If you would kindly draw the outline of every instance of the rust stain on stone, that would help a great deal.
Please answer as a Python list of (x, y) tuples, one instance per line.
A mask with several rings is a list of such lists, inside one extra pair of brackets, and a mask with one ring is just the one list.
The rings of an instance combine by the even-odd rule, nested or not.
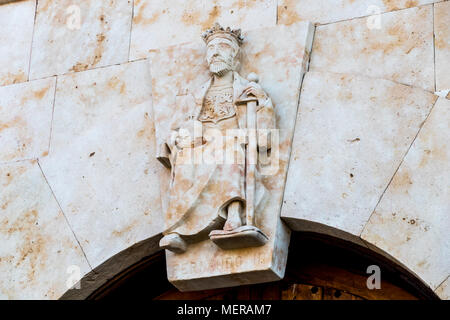
[[(410, 43), (412, 42), (410, 37), (405, 30), (402, 25), (398, 23), (388, 29), (388, 33), (389, 37), (385, 37), (377, 41), (371, 42), (368, 48), (371, 51), (382, 51), (385, 55), (390, 53), (397, 48), (405, 46), (405, 43), (408, 42), (406, 53), (408, 53), (415, 47), (415, 43)], [(367, 51), (367, 48), (364, 49)]]
[(38, 213), (37, 209), (26, 210), (22, 215), (12, 222), (7, 219), (0, 224), (0, 232), (11, 236), (12, 234), (19, 233), (22, 240), (22, 244), (11, 261), (17, 268), (26, 263), (27, 263), (27, 281), (31, 282), (35, 281), (36, 274), (38, 270), (42, 269), (43, 265), (47, 258), (47, 254), (45, 249), (47, 240), (39, 231), (40, 228), (38, 218)]
[[(203, 30), (209, 28), (215, 23), (217, 19), (220, 14), (220, 11), (218, 6), (214, 6), (212, 10), (208, 13), (208, 17), (206, 20), (201, 23), (202, 29)], [(195, 18), (194, 16), (193, 18)]]
[[(154, 12), (150, 18), (146, 18), (145, 15), (146, 8), (148, 4), (145, 1), (139, 9), (138, 13), (133, 19), (133, 23), (136, 24), (144, 24), (146, 25), (155, 23), (159, 18), (161, 14), (160, 12)], [(140, 2), (138, 2), (134, 4), (136, 8), (138, 6)]]
[(37, 10), (38, 15), (39, 13), (46, 12), (51, 4), (55, 3), (51, 1), (38, 1)]
[(422, 260), (416, 265), (419, 267), (424, 267), (427, 263), (427, 261), (426, 260)]
[(418, 6), (418, 1), (414, 0), (408, 0), (405, 5), (407, 9), (408, 8), (409, 8), (413, 7)]
[(254, 6), (259, 2), (262, 2), (259, 0), (238, 0), (237, 5), (239, 10), (241, 10), (245, 8), (250, 8)]
[(433, 148), (433, 150), (425, 149), (422, 155), (422, 158), (419, 164), (419, 167), (424, 167), (428, 164), (429, 160), (446, 162), (448, 161), (447, 148), (445, 145), (442, 145), (442, 148)]
[(107, 86), (113, 89), (115, 89), (118, 85), (120, 83), (120, 79), (116, 76), (113, 77), (108, 81)]
[(40, 100), (41, 99), (43, 98), (49, 89), (47, 86), (46, 88), (40, 89), (42, 90), (34, 91), (33, 93), (34, 97)]
[(142, 129), (138, 131), (137, 136), (140, 137), (144, 136), (145, 132), (145, 129)]
[(413, 183), (408, 172), (406, 171), (402, 172), (398, 172), (395, 176), (392, 182), (392, 188), (399, 190), (397, 189), (399, 189), (403, 190), (409, 188), (409, 186), (413, 184)]
[(105, 35), (101, 33), (100, 33), (96, 35), (96, 40), (97, 44), (94, 50), (93, 57), (89, 63), (83, 62), (78, 62), (73, 66), (68, 70), (70, 71), (77, 72), (84, 71), (88, 69), (96, 66), (101, 60), (103, 54), (104, 48), (104, 43), (106, 39)]
[(1, 77), (0, 79), (0, 83), (6, 85), (10, 84), (14, 84), (27, 81), (27, 77), (23, 71), (20, 71), (16, 73), (11, 73), (9, 72)]
[(388, 11), (399, 10), (398, 4), (398, 0), (383, 0), (383, 3)]
[(6, 129), (11, 128), (24, 128), (26, 124), (24, 120), (19, 116), (15, 116), (11, 121), (4, 122), (0, 122), (0, 132)]
[(438, 49), (443, 49), (447, 47), (448, 39), (447, 39), (444, 37), (436, 37), (435, 40), (435, 47)]
[(278, 22), (283, 24), (286, 25), (290, 25), (300, 21), (302, 21), (302, 19), (297, 12), (296, 7), (297, 0), (285, 0), (284, 2), (283, 0), (283, 5), (278, 5), (278, 13), (277, 11), (278, 18)]
[(69, 71), (78, 72), (86, 70), (89, 68), (89, 65), (85, 63), (81, 63), (79, 62), (77, 63), (73, 66), (72, 67)]
[(113, 236), (116, 237), (120, 237), (125, 234), (127, 234), (135, 228), (136, 223), (134, 222), (123, 228), (119, 230), (114, 230), (112, 233)]
[(95, 48), (94, 55), (94, 59), (92, 65), (93, 66), (94, 66), (101, 60), (104, 48), (104, 42), (106, 38), (107, 37), (103, 34), (101, 33), (96, 35), (97, 39), (97, 47)]
[[(23, 174), (26, 170), (26, 168), (21, 166), (20, 166), (11, 171), (0, 171), (1, 176), (0, 177), (0, 181), (2, 181), (2, 186), (6, 187), (7, 186), (12, 182), (14, 178), (16, 178)], [(0, 196), (2, 195), (0, 192)]]

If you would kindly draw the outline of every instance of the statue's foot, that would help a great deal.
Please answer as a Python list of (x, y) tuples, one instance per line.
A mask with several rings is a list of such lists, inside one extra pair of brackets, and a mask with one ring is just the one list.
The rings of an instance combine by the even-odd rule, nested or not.
[(264, 245), (268, 241), (268, 237), (260, 230), (257, 227), (244, 225), (235, 229), (231, 231), (221, 230), (214, 230), (209, 234), (210, 238), (216, 245), (225, 250), (230, 249), (244, 248), (251, 247), (256, 247)]
[(233, 230), (242, 226), (242, 223), (240, 215), (242, 209), (241, 208), (241, 203), (237, 201), (233, 201), (228, 207), (228, 214), (227, 219), (223, 228), (224, 231), (229, 231)]
[(238, 221), (236, 220), (234, 221), (230, 219), (228, 219), (225, 224), (223, 228), (224, 231), (230, 231), (238, 228), (242, 226), (242, 224), (240, 220)]
[(181, 253), (185, 252), (187, 248), (187, 244), (186, 241), (181, 238), (181, 236), (175, 233), (173, 233), (165, 236), (160, 240), (159, 244), (161, 248), (169, 250), (175, 253)]

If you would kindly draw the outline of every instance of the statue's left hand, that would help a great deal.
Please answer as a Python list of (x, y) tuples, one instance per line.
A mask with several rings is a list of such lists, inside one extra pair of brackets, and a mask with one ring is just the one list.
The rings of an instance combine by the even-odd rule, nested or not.
[(254, 96), (260, 101), (267, 99), (268, 97), (267, 95), (259, 84), (254, 82), (250, 82), (248, 86), (243, 90), (243, 94), (248, 95), (252, 95)]

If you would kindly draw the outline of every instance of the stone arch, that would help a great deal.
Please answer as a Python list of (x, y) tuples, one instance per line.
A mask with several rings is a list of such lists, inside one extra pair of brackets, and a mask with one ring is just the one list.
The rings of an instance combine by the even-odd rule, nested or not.
[[(438, 299), (438, 297), (423, 281), (394, 259), (355, 242), (337, 236), (338, 232), (333, 236), (315, 232), (293, 232), (289, 252), (286, 280), (274, 283), (243, 286), (243, 290), (265, 291), (275, 288), (285, 287), (287, 282), (298, 281), (319, 287), (329, 285), (342, 292), (349, 292), (365, 299)], [(157, 239), (149, 239), (138, 247), (134, 246), (125, 250), (111, 258), (81, 279), (81, 289), (70, 289), (59, 299), (101, 299), (115, 297), (125, 298), (131, 293), (130, 288), (146, 297), (185, 299), (206, 299), (210, 296), (222, 295), (226, 292), (240, 290), (241, 287), (215, 289), (198, 292), (181, 293), (168, 283), (165, 272), (165, 256), (163, 251), (157, 250), (153, 252), (142, 250), (148, 246), (150, 242)], [(360, 274), (356, 275), (342, 266), (356, 263), (358, 267), (372, 264), (379, 265), (382, 271), (382, 288), (386, 291), (378, 292), (369, 290), (364, 286), (367, 276)], [(337, 260), (338, 257), (350, 261), (327, 264), (332, 260)], [(127, 284), (130, 279), (134, 279), (134, 283), (140, 283), (142, 287)], [(303, 261), (314, 257), (321, 261)], [(134, 264), (129, 259), (131, 255), (137, 260)], [(128, 257), (127, 267), (124, 263), (124, 257)], [(151, 289), (147, 284), (149, 279), (152, 283)], [(126, 267), (119, 271), (118, 265)], [(325, 256), (329, 254), (333, 255), (331, 259)], [(322, 269), (317, 272), (317, 268)], [(256, 296), (260, 298), (266, 296)]]

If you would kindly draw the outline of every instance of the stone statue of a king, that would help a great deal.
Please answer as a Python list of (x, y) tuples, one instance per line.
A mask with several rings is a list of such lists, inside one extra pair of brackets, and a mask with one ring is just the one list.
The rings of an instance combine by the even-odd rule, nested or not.
[[(185, 252), (190, 244), (210, 238), (217, 245), (223, 249), (231, 249), (264, 245), (268, 238), (255, 224), (255, 219), (264, 201), (264, 194), (267, 190), (262, 182), (261, 167), (258, 163), (258, 154), (269, 151), (271, 147), (270, 135), (266, 134), (276, 127), (272, 101), (259, 84), (256, 74), (250, 74), (247, 80), (238, 73), (243, 38), (240, 30), (224, 29), (217, 23), (202, 35), (206, 45), (206, 58), (211, 76), (207, 82), (183, 99), (177, 99), (177, 109), (190, 110), (182, 122), (171, 128), (171, 134), (162, 145), (158, 159), (171, 169), (170, 191), (165, 219), (166, 229), (160, 242), (161, 247), (177, 253)], [(188, 104), (187, 109), (180, 104)]]

